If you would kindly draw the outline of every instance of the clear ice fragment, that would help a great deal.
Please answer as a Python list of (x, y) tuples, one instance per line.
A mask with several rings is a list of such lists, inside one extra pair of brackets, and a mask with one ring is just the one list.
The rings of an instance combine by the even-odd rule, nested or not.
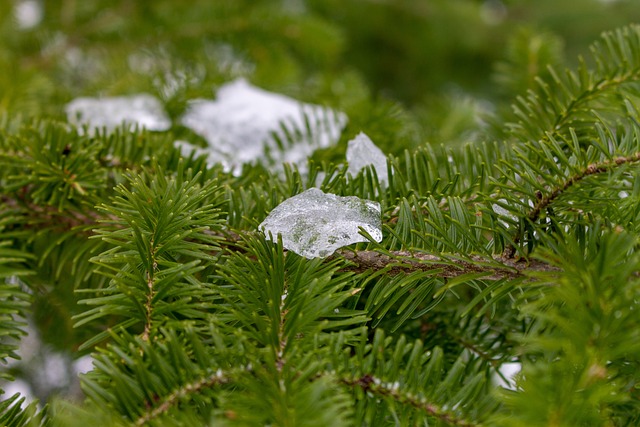
[(328, 257), (338, 248), (358, 242), (367, 242), (366, 238), (359, 233), (360, 226), (377, 242), (382, 241), (381, 220), (381, 209), (379, 203), (353, 196), (343, 197), (332, 194), (327, 194), (316, 188), (310, 188), (304, 192), (286, 200), (276, 207), (260, 225), (259, 229), (275, 240), (280, 233), (285, 248), (307, 258)]
[(100, 98), (82, 97), (76, 99), (67, 104), (66, 111), (68, 121), (79, 128), (86, 125), (92, 130), (105, 127), (110, 131), (124, 124), (143, 127), (149, 130), (162, 131), (170, 128), (171, 122), (158, 99), (148, 94), (137, 94), (139, 95)]
[(347, 171), (354, 176), (367, 166), (371, 165), (375, 170), (379, 180), (383, 184), (388, 183), (387, 159), (383, 152), (379, 149), (365, 133), (360, 132), (356, 137), (348, 142), (348, 146), (346, 154), (346, 158), (349, 165)]
[[(321, 106), (302, 103), (294, 99), (275, 93), (269, 92), (251, 85), (245, 79), (238, 79), (220, 87), (215, 100), (198, 99), (190, 102), (187, 110), (181, 120), (182, 124), (204, 138), (210, 146), (206, 149), (215, 162), (223, 158), (232, 168), (235, 174), (239, 174), (242, 163), (260, 162), (266, 166), (274, 166), (278, 171), (284, 162), (293, 163), (302, 167), (308, 158), (316, 149), (329, 146), (337, 142), (347, 121), (346, 115)], [(189, 145), (181, 144), (181, 149), (186, 149)]]

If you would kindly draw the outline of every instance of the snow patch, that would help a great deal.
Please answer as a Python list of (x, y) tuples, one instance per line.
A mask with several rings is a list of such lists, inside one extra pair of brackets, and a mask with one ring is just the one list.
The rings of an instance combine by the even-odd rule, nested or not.
[(86, 125), (93, 131), (104, 127), (108, 130), (112, 130), (124, 124), (129, 124), (132, 128), (137, 126), (156, 131), (163, 131), (171, 128), (171, 122), (166, 114), (160, 101), (148, 93), (129, 96), (95, 98), (85, 97), (76, 98), (66, 106), (66, 113), (69, 122), (79, 128)]
[(522, 368), (521, 363), (517, 362), (508, 362), (510, 363), (505, 363), (500, 366), (499, 371), (501, 375), (495, 375), (494, 380), (497, 386), (505, 388), (509, 390), (516, 390), (516, 379)]
[(209, 163), (219, 163), (239, 174), (242, 164), (257, 162), (280, 169), (285, 162), (296, 164), (302, 169), (307, 159), (316, 149), (326, 147), (336, 143), (347, 121), (346, 115), (321, 106), (303, 103), (291, 98), (255, 87), (242, 78), (219, 87), (216, 100), (197, 99), (190, 102), (187, 110), (181, 121), (183, 125), (191, 129), (207, 141), (208, 147), (204, 149), (193, 146), (187, 142), (181, 141), (176, 143), (185, 155), (191, 150), (195, 150), (197, 154), (207, 154), (210, 158)]
[(25, 30), (31, 29), (39, 25), (43, 18), (44, 14), (43, 6), (38, 0), (23, 0), (16, 3), (14, 7), (14, 15), (19, 28)]

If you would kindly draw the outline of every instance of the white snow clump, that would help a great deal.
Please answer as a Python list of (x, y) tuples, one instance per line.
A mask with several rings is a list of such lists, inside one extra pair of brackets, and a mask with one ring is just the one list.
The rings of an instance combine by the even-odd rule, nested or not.
[[(204, 149), (196, 147), (184, 141), (175, 141), (177, 145), (185, 156), (195, 150), (196, 154), (208, 154), (208, 164), (222, 163), (225, 168), (239, 174), (242, 163), (261, 162), (267, 166), (274, 165), (278, 171), (284, 162), (294, 163), (303, 168), (307, 158), (317, 149), (329, 146), (337, 142), (347, 121), (346, 115), (321, 106), (302, 103), (294, 99), (253, 86), (243, 79), (238, 79), (220, 87), (215, 100), (197, 99), (190, 102), (187, 110), (181, 120), (182, 124), (204, 138), (209, 146)], [(295, 142), (288, 147), (287, 133), (282, 129), (283, 124), (288, 131), (294, 130), (291, 136)], [(274, 135), (286, 146), (279, 147)]]
[(42, 3), (36, 0), (22, 0), (15, 3), (14, 12), (15, 19), (19, 28), (25, 30), (31, 29), (39, 25), (43, 18), (44, 12)]
[(338, 248), (355, 243), (369, 241), (362, 235), (358, 233), (361, 226), (376, 242), (382, 241), (381, 220), (381, 209), (379, 203), (353, 196), (343, 197), (332, 194), (327, 194), (316, 188), (310, 188), (302, 193), (288, 199), (277, 206), (258, 227), (270, 238), (277, 239), (278, 234), (282, 235), (283, 246), (287, 249), (307, 258), (328, 257)]
[(356, 137), (348, 142), (348, 146), (346, 154), (346, 159), (349, 165), (347, 171), (354, 176), (367, 166), (373, 166), (379, 180), (382, 184), (388, 183), (387, 159), (383, 152), (379, 149), (365, 133), (360, 132)]
[(90, 132), (105, 127), (108, 131), (124, 124), (128, 124), (132, 128), (136, 126), (143, 127), (149, 130), (158, 131), (163, 131), (171, 128), (171, 122), (158, 99), (148, 94), (137, 94), (139, 95), (99, 98), (83, 97), (77, 98), (67, 104), (65, 109), (69, 122), (79, 128), (85, 125), (89, 126)]

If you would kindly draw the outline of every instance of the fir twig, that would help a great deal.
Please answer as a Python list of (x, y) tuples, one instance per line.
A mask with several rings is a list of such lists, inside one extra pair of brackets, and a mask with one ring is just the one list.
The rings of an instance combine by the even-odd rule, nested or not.
[(142, 416), (135, 421), (133, 425), (142, 426), (166, 413), (173, 407), (177, 405), (182, 400), (200, 392), (204, 389), (226, 384), (230, 382), (231, 376), (221, 370), (218, 370), (212, 374), (195, 382), (184, 385), (167, 396), (163, 400), (159, 405), (149, 410)]
[(580, 181), (590, 176), (606, 172), (617, 166), (619, 166), (640, 161), (640, 151), (629, 156), (621, 156), (611, 160), (590, 164), (581, 172), (572, 176), (559, 187), (554, 188), (547, 195), (543, 195), (533, 207), (527, 216), (530, 221), (534, 223), (538, 220), (541, 213), (558, 198), (561, 194)]
[(389, 383), (369, 374), (354, 378), (344, 377), (338, 379), (340, 383), (354, 388), (357, 387), (368, 393), (392, 399), (402, 404), (408, 405), (427, 414), (429, 416), (444, 422), (451, 426), (466, 427), (482, 427), (481, 423), (475, 423), (465, 419), (430, 402), (425, 398), (413, 393), (403, 391), (398, 383)]
[(471, 256), (469, 260), (451, 259), (436, 255), (416, 252), (399, 251), (389, 252), (389, 255), (374, 251), (350, 251), (344, 250), (339, 253), (346, 259), (356, 264), (345, 268), (345, 270), (361, 273), (368, 270), (378, 271), (389, 268), (387, 274), (392, 275), (406, 273), (410, 271), (433, 271), (436, 276), (447, 278), (453, 278), (472, 273), (485, 273), (484, 278), (489, 280), (512, 279), (520, 277), (527, 272), (537, 272), (558, 270), (557, 268), (539, 260), (517, 260), (504, 256), (494, 256), (493, 262), (488, 263), (487, 259), (480, 256)]
[[(586, 168), (571, 176), (557, 186), (549, 190), (548, 194), (543, 195), (538, 193), (537, 201), (527, 214), (527, 218), (530, 223), (535, 223), (539, 220), (540, 216), (556, 199), (573, 186), (583, 180), (589, 177), (607, 172), (619, 166), (637, 163), (640, 159), (640, 151), (627, 156), (619, 156), (611, 160), (606, 160), (589, 164)], [(516, 251), (514, 245), (510, 245), (505, 248), (502, 257), (505, 260), (512, 259), (515, 255)], [(514, 243), (519, 243), (520, 239), (521, 230), (518, 231), (513, 238)]]

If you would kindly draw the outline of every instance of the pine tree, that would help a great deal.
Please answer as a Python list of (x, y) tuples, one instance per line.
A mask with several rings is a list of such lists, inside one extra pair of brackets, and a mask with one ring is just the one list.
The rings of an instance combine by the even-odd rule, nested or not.
[[(0, 424), (9, 426), (152, 425), (251, 425), (640, 426), (640, 260), (638, 235), (640, 220), (640, 106), (640, 25), (629, 25), (601, 34), (586, 58), (564, 63), (561, 40), (550, 33), (522, 30), (513, 34), (495, 78), (501, 87), (492, 116), (477, 124), (478, 99), (440, 94), (437, 102), (413, 109), (369, 94), (366, 79), (340, 62), (348, 33), (333, 21), (336, 11), (315, 2), (284, 12), (279, 2), (202, 2), (181, 10), (168, 2), (118, 2), (110, 8), (64, 1), (46, 3), (44, 29), (17, 32), (15, 22), (2, 22), (0, 94), (0, 293), (0, 360), (16, 364), (18, 346), (28, 331), (39, 330), (46, 345), (77, 359), (90, 354), (94, 365), (81, 377), (82, 399), (51, 397), (45, 402), (27, 404), (19, 393), (0, 401)], [(346, 111), (350, 121), (338, 146), (316, 152), (302, 170), (287, 164), (282, 171), (246, 163), (238, 176), (198, 155), (183, 156), (173, 141), (199, 137), (178, 122), (190, 99), (211, 95), (211, 88), (236, 75), (247, 75), (270, 89)], [(259, 223), (283, 201), (316, 185), (324, 192), (376, 201), (381, 204), (383, 239), (350, 245), (325, 258), (307, 259), (285, 248), (282, 240), (259, 231)], [(121, 126), (114, 130), (70, 126), (60, 107), (78, 95), (138, 93), (156, 93), (174, 123), (167, 132)], [(364, 129), (387, 151), (388, 184), (383, 185), (372, 167), (353, 177), (344, 168), (345, 141)], [(512, 362), (522, 366), (510, 387), (497, 387), (496, 380)], [(282, 150), (313, 129), (294, 129), (283, 123), (286, 137), (278, 143)], [(6, 384), (25, 373), (9, 368), (0, 374)], [(456, 15), (445, 2), (435, 2), (435, 14)], [(426, 126), (419, 120), (435, 109), (442, 113)], [(433, 130), (442, 117), (452, 120), (450, 130)], [(522, 92), (509, 111), (503, 102), (515, 92)], [(415, 143), (426, 135), (445, 145)], [(482, 7), (474, 2), (463, 2), (465, 12)], [(12, 15), (12, 4), (0, 7), (3, 17)], [(357, 5), (350, 4), (343, 13), (350, 17)]]

